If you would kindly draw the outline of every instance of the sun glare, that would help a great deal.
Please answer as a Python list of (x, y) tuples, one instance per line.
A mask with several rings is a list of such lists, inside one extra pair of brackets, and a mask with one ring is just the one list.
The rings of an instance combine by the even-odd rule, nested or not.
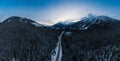
[(89, 6), (88, 5), (86, 9), (85, 7), (87, 6), (83, 5), (79, 6), (74, 4), (67, 4), (69, 5), (64, 5), (51, 8), (49, 15), (50, 17), (51, 15), (50, 19), (51, 18), (50, 20), (52, 20), (48, 23), (53, 24), (60, 22), (67, 21), (71, 21), (71, 20), (75, 22), (76, 21), (78, 21), (85, 16), (92, 12), (93, 12), (97, 13), (96, 12), (93, 8), (92, 10), (92, 7), (90, 8), (91, 10), (89, 10)]
[[(69, 20), (72, 21), (70, 20), (75, 21), (77, 21), (84, 16), (85, 16), (85, 10), (81, 10), (77, 8), (79, 7), (64, 7), (60, 8), (61, 7), (57, 8), (52, 11), (52, 16), (54, 13), (54, 17), (50, 20), (52, 20), (51, 23), (53, 23), (53, 24), (58, 22), (69, 21)], [(81, 8), (82, 8), (82, 7), (81, 6)]]

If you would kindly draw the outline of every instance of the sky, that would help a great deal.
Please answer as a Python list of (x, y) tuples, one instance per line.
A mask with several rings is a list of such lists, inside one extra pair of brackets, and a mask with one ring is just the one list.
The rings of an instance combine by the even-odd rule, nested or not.
[(76, 21), (81, 20), (79, 19), (85, 16), (86, 16), (91, 13), (95, 15), (104, 15), (109, 16), (113, 18), (120, 19), (120, 0), (0, 0), (0, 22), (1, 22), (8, 18), (12, 16), (18, 16), (31, 19), (39, 23), (44, 24), (50, 25), (54, 24), (58, 22), (67, 21)]

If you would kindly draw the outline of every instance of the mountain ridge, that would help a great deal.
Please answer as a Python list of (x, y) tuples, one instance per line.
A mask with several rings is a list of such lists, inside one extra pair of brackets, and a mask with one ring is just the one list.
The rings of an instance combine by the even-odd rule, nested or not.
[(87, 30), (89, 27), (89, 29), (95, 26), (101, 26), (102, 27), (103, 26), (104, 28), (104, 24), (106, 26), (110, 23), (117, 23), (118, 22), (119, 24), (120, 21), (116, 19), (114, 19), (110, 17), (102, 15), (101, 16), (97, 16), (92, 14), (87, 14), (89, 15), (82, 18), (78, 21), (74, 22), (68, 21), (63, 22), (59, 22), (55, 24), (50, 26), (46, 26), (42, 24), (40, 24), (36, 22), (33, 20), (21, 17), (17, 16), (12, 16), (0, 23), (3, 24), (7, 24), (5, 25), (9, 24), (14, 25), (14, 24), (18, 24), (19, 22), (19, 24), (23, 23), (26, 24), (24, 23), (30, 24), (36, 27), (45, 27), (53, 29), (57, 29), (66, 30), (66, 29), (73, 30)]
[[(102, 16), (104, 15), (100, 16), (96, 16), (92, 14), (90, 14), (87, 16), (82, 18), (81, 20), (71, 24), (65, 25), (63, 24), (65, 23), (59, 24), (61, 23), (58, 23), (54, 25), (53, 24), (53, 28), (57, 29), (61, 29), (65, 30), (63, 29), (77, 30), (87, 30), (88, 28), (92, 28), (94, 26), (99, 26), (103, 27), (106, 26), (111, 23), (120, 23), (120, 21), (116, 19), (111, 18), (107, 16)], [(60, 25), (64, 27), (59, 27)]]
[(44, 27), (44, 25), (38, 23), (33, 20), (21, 17), (17, 16), (12, 16), (2, 22), (0, 23), (3, 25), (14, 25), (12, 26), (20, 25), (18, 26), (22, 25), (20, 26), (25, 25), (30, 25), (36, 27)]

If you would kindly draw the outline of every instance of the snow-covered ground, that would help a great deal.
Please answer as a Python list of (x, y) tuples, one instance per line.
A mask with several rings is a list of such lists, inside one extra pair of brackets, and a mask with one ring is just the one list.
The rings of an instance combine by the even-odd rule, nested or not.
[(12, 58), (12, 61), (19, 61), (19, 59)]
[(30, 23), (36, 26), (37, 27), (42, 27), (42, 25), (38, 23), (32, 22), (34, 23)]
[(58, 42), (56, 48), (55, 47), (55, 51), (56, 52), (52, 53), (51, 58), (52, 60), (50, 61), (61, 61), (62, 55), (62, 44), (61, 46), (62, 39), (62, 35), (63, 35), (65, 31), (63, 31), (58, 38)]

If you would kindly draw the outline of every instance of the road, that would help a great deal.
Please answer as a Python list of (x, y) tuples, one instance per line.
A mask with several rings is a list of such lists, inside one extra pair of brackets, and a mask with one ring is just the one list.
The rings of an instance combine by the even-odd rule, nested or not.
[(52, 61), (61, 61), (62, 55), (62, 47), (61, 43), (62, 41), (62, 37), (65, 32), (66, 31), (62, 31), (60, 35), (58, 37), (58, 41), (55, 51), (56, 52), (54, 57), (53, 57)]

